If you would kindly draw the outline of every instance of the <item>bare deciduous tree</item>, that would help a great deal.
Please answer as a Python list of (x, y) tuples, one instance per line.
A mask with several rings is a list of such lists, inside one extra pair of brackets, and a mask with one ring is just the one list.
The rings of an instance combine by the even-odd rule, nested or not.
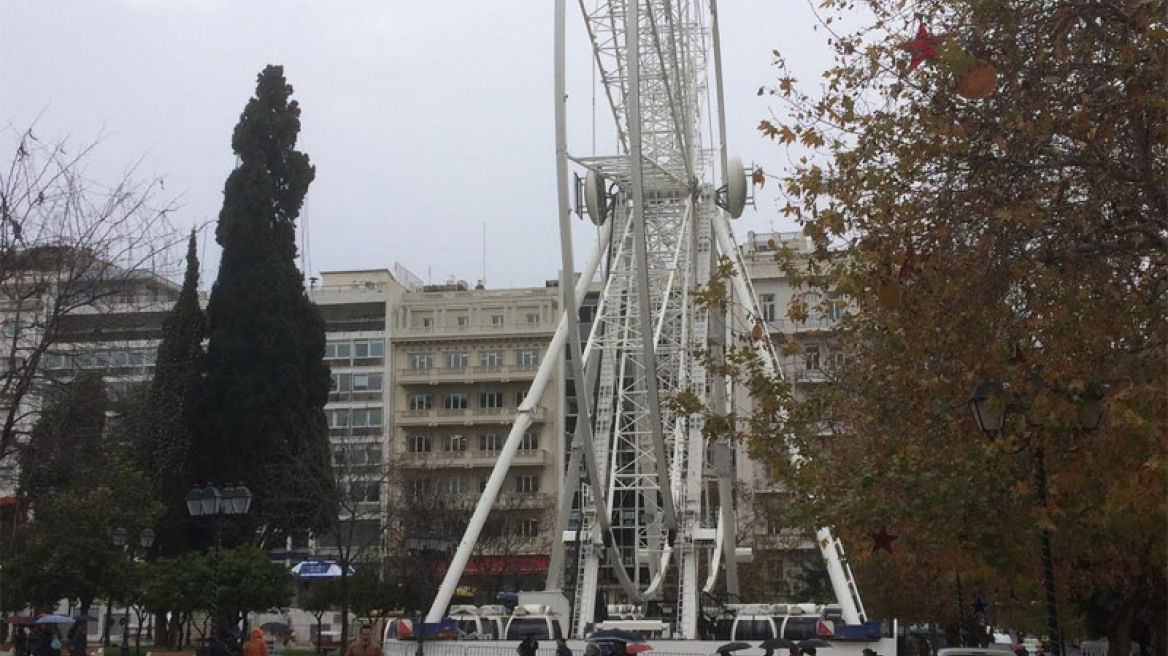
[[(138, 291), (167, 284), (153, 273), (176, 238), (167, 219), (177, 206), (171, 201), (159, 200), (162, 179), (138, 180), (133, 166), (111, 185), (87, 177), (86, 167), (100, 141), (75, 146), (67, 142), (43, 143), (32, 130), (0, 129), (0, 147), (12, 147), (12, 159), (0, 171), (0, 345), (0, 462), (8, 457), (33, 420), (44, 357), (69, 329), (65, 318), (82, 313), (103, 313), (117, 304), (138, 301)], [(92, 330), (102, 322), (86, 322), (86, 330)]]

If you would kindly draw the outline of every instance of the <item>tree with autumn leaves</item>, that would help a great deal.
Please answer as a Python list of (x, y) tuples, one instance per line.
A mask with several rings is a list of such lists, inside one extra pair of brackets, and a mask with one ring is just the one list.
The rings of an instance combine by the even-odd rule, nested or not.
[[(965, 0), (934, 2), (824, 0), (815, 10), (835, 63), (812, 84), (796, 79), (777, 51), (778, 83), (759, 92), (773, 96), (774, 114), (759, 129), (793, 153), (791, 168), (777, 174), (782, 214), (798, 222), (815, 247), (810, 259), (778, 251), (789, 277), (809, 290), (840, 293), (849, 301), (833, 345), (841, 354), (829, 384), (796, 396), (743, 349), (729, 357), (729, 373), (755, 396), (757, 411), (732, 425), (795, 498), (779, 520), (809, 529), (829, 523), (845, 541), (870, 615), (956, 623), (978, 597), (987, 603), (979, 623), (1045, 632), (1039, 532), (1051, 530), (1062, 632), (1069, 638), (1105, 633), (1113, 655), (1126, 655), (1131, 638), (1139, 639), (1158, 656), (1168, 655), (1168, 409), (1168, 320), (1168, 26), (1165, 0)], [(982, 380), (995, 380), (1021, 405), (995, 440), (981, 435), (967, 402)], [(1096, 431), (1083, 431), (1077, 419), (1083, 400), (1101, 392), (1105, 419)], [(1033, 455), (1043, 452), (1049, 503), (1037, 503)], [(816, 310), (802, 302), (791, 308), (793, 318)]]

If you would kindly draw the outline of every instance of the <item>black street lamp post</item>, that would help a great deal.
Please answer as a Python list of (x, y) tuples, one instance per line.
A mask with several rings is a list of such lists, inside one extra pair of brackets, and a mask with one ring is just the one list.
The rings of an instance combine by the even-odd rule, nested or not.
[[(1008, 396), (1000, 383), (987, 379), (978, 385), (969, 401), (970, 406), (979, 430), (992, 440), (1002, 431), (1008, 411), (1027, 413), (1033, 401), (1017, 394)], [(1049, 639), (1052, 644), (1053, 656), (1064, 656), (1065, 652), (1059, 627), (1052, 547), (1052, 531), (1044, 526), (1040, 528), (1040, 549)], [(1084, 431), (1093, 431), (1099, 427), (1102, 417), (1102, 396), (1095, 389), (1083, 394), (1076, 392), (1069, 394), (1078, 407), (1077, 427)], [(1045, 448), (1041, 442), (1035, 442), (1028, 439), (1026, 446), (1031, 451), (1037, 505), (1045, 511), (1048, 504), (1047, 478), (1045, 463)], [(1028, 423), (1027, 437), (1040, 427)], [(1036, 385), (1042, 388), (1046, 387), (1045, 382), (1035, 378)]]
[[(122, 627), (122, 640), (120, 648), (121, 656), (129, 656), (129, 626), (130, 622), (129, 585), (129, 577), (127, 573), (126, 597), (123, 601), (125, 608), (123, 617), (121, 621)], [(124, 553), (129, 551), (130, 545), (126, 529), (120, 527), (113, 530), (112, 537), (114, 546), (123, 549)], [(144, 528), (139, 535), (139, 543), (143, 550), (149, 549), (153, 544), (155, 537), (155, 532), (150, 528)], [(129, 561), (127, 557), (127, 570)]]
[(215, 517), (215, 539), (213, 556), (214, 561), (210, 615), (211, 619), (210, 635), (213, 640), (219, 638), (218, 616), (219, 612), (220, 572), (222, 537), (222, 517), (227, 516), (236, 516), (248, 514), (252, 497), (250, 490), (244, 485), (230, 485), (220, 488), (208, 483), (206, 487), (193, 486), (186, 496), (188, 513), (192, 518), (207, 517)]
[[(434, 559), (438, 556), (446, 553), (450, 545), (450, 540), (441, 534), (429, 532), (411, 532), (406, 535), (406, 547), (408, 551), (418, 554), (422, 561), (425, 571), (426, 593), (430, 592), (433, 585), (433, 575)], [(424, 656), (424, 638), (427, 627), (424, 618), (428, 611), (428, 607), (422, 609), (423, 615), (422, 625), (417, 637), (417, 648), (414, 656)]]

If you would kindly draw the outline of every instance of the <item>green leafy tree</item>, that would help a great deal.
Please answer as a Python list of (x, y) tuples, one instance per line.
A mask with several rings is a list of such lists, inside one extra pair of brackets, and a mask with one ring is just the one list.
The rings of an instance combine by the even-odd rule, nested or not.
[[(245, 613), (259, 612), (287, 607), (292, 600), (294, 589), (292, 576), (282, 564), (271, 561), (261, 549), (253, 546), (242, 546), (221, 551), (219, 605), (224, 611), (237, 617)], [(208, 557), (215, 558), (212, 552)]]
[[(756, 458), (764, 459), (797, 501), (783, 512), (791, 526), (834, 525), (847, 544), (867, 607), (875, 615), (958, 623), (952, 583), (960, 577), (968, 598), (980, 593), (1003, 624), (1038, 632), (1043, 625), (1025, 609), (1043, 600), (1038, 534), (1050, 530), (1064, 626), (1074, 609), (1071, 598), (1101, 595), (1158, 613), (1151, 653), (1167, 654), (1165, 602), (1168, 506), (1164, 389), (1168, 388), (1165, 295), (1168, 291), (1168, 99), (1168, 6), (1162, 1), (975, 0), (865, 3), (825, 0), (817, 16), (836, 61), (823, 77), (805, 88), (778, 53), (779, 81), (769, 90), (779, 107), (761, 131), (795, 152), (781, 179), (783, 212), (801, 225), (815, 248), (809, 260), (779, 253), (788, 275), (825, 300), (793, 303), (792, 319), (827, 310), (827, 293), (841, 293), (849, 305), (835, 337), (831, 382), (798, 397), (740, 357), (737, 375), (759, 400), (759, 409), (741, 427)], [(988, 440), (975, 428), (966, 403), (979, 380), (995, 379), (1029, 403), (1026, 418), (1017, 413), (997, 440)], [(1079, 402), (1095, 388), (1105, 393), (1106, 420), (1098, 432), (1078, 430)], [(936, 55), (910, 68), (913, 37), (921, 23), (935, 38)], [(1109, 626), (1112, 654), (1126, 654), (1130, 621)], [(1044, 454), (1049, 503), (1038, 504), (1033, 461)], [(890, 552), (868, 548), (881, 528), (898, 537)], [(797, 468), (789, 461), (792, 450), (805, 456)], [(780, 347), (796, 355), (795, 342)]]
[(329, 580), (307, 583), (299, 601), (299, 605), (316, 619), (316, 647), (319, 654), (322, 648), (322, 628), (323, 616), (326, 612), (338, 608), (340, 603), (340, 588), (337, 581)]
[(22, 601), (34, 607), (54, 603), (61, 598), (76, 599), (84, 613), (97, 597), (127, 598), (125, 553), (111, 545), (114, 527), (124, 527), (133, 537), (153, 520), (156, 509), (144, 479), (123, 456), (105, 428), (107, 399), (100, 376), (84, 375), (62, 387), (57, 399), (46, 408), (22, 451), (20, 492), (32, 509), (30, 521), (17, 529), (19, 550), (13, 557), (9, 577), (16, 580), (14, 588), (5, 588), (9, 596), (14, 589), (25, 597)]
[(269, 66), (259, 73), (255, 96), (248, 102), (234, 131), (232, 146), (239, 162), (227, 179), (215, 238), (224, 250), (208, 307), (207, 370), (201, 392), (195, 468), (197, 480), (247, 483), (254, 495), (252, 515), (262, 528), (261, 543), (293, 531), (316, 528), (322, 521), (316, 494), (288, 492), (302, 486), (314, 489), (331, 484), (324, 407), (328, 397), (329, 373), (324, 361), (324, 323), (316, 307), (308, 300), (296, 262), (295, 225), (306, 192), (315, 174), (307, 155), (294, 149), (300, 126), (300, 110), (280, 66)]
[(172, 556), (182, 552), (186, 546), (189, 522), (185, 501), (186, 494), (195, 479), (190, 467), (191, 427), (194, 423), (198, 388), (204, 369), (203, 339), (206, 333), (206, 321), (198, 296), (199, 274), (196, 234), (192, 231), (188, 244), (185, 275), (178, 298), (164, 321), (149, 399), (149, 430), (143, 454), (145, 469), (152, 478), (157, 495), (166, 510), (157, 527), (159, 553)]
[(213, 562), (204, 552), (189, 552), (176, 557), (158, 559), (152, 562), (145, 573), (142, 594), (143, 605), (154, 611), (166, 610), (171, 613), (170, 620), (165, 629), (164, 644), (173, 649), (189, 643), (189, 636), (183, 636), (183, 628), (189, 624), (195, 612), (204, 610), (209, 607), (214, 579)]

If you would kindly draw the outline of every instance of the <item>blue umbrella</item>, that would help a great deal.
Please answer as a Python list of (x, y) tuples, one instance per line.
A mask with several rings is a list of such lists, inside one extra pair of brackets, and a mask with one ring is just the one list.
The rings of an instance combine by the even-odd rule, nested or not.
[(38, 617), (35, 623), (38, 625), (45, 624), (71, 624), (75, 621), (72, 617), (53, 614), (47, 614), (40, 617)]

